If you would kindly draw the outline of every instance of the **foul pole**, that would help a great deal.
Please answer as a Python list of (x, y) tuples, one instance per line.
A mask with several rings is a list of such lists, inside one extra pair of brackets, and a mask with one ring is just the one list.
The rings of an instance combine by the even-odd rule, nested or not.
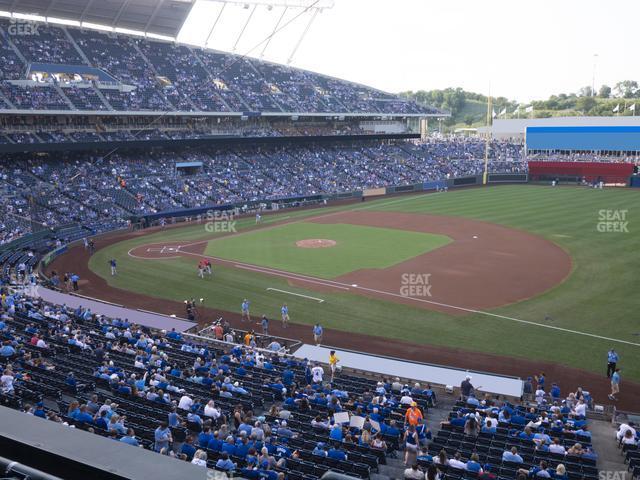
[(483, 174), (483, 185), (487, 185), (488, 175), (488, 164), (490, 149), (491, 132), (492, 118), (492, 99), (490, 91), (489, 93), (487, 105), (487, 115), (486, 119), (487, 129), (487, 133), (485, 141), (484, 165)]

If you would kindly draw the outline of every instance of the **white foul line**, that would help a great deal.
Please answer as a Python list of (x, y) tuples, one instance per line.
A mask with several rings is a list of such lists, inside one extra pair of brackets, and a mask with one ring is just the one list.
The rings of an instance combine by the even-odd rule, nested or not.
[(287, 291), (269, 287), (265, 290), (270, 291), (274, 291), (288, 294), (305, 298), (314, 300), (318, 302), (319, 303), (323, 303), (324, 301), (325, 300), (314, 297), (297, 293)]
[[(237, 268), (273, 275), (309, 283), (313, 283), (333, 288), (347, 290), (352, 288), (375, 293), (434, 305), (456, 310), (498, 318), (515, 322), (593, 338), (640, 347), (640, 343), (636, 343), (624, 340), (602, 336), (556, 326), (543, 324), (489, 312), (457, 306), (420, 298), (408, 297), (395, 293), (354, 285), (347, 286), (347, 284), (330, 280), (323, 280), (305, 275), (271, 269), (267, 267), (259, 267), (249, 264), (244, 264), (210, 256), (184, 251), (179, 248), (179, 253), (202, 257), (233, 264)], [(413, 195), (401, 198), (357, 207), (350, 210), (359, 210), (378, 207), (412, 200), (422, 197), (419, 195)], [(315, 217), (304, 217), (291, 223), (302, 222), (311, 218), (317, 218), (330, 216), (344, 212), (340, 210)], [(207, 242), (209, 241), (205, 240), (181, 246), (186, 247)], [(278, 224), (268, 228), (278, 228)], [(137, 258), (141, 258), (131, 254), (131, 249), (129, 255)], [(250, 230), (242, 233), (249, 233), (256, 230)]]
[[(359, 285), (355, 285), (338, 282), (331, 280), (321, 280), (315, 277), (276, 270), (266, 267), (258, 267), (253, 265), (236, 262), (232, 264), (237, 268), (244, 269), (277, 276), (281, 276), (289, 279), (319, 284), (328, 287), (347, 290), (360, 290), (417, 302), (425, 303), (460, 311), (488, 316), (520, 323), (594, 338), (619, 343), (640, 347), (640, 343), (636, 343), (624, 340), (612, 338), (565, 328), (556, 326), (543, 324), (489, 312), (452, 305), (427, 299), (404, 296), (400, 294), (366, 287)], [(187, 252), (180, 250), (181, 253), (204, 257), (229, 263), (228, 260)]]

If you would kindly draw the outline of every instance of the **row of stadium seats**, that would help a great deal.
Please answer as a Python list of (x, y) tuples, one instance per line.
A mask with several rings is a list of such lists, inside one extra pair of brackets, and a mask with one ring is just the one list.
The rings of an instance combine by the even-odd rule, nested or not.
[[(19, 109), (154, 111), (278, 112), (377, 113), (437, 113), (436, 109), (423, 106), (368, 87), (281, 65), (276, 65), (236, 55), (123, 35), (48, 24), (38, 26), (37, 35), (10, 35), (9, 20), (0, 20), (0, 60), (3, 66), (0, 76), (0, 102)], [(74, 74), (65, 68), (68, 78), (62, 82), (55, 81), (50, 74), (35, 87), (9, 82), (27, 79), (27, 68), (35, 63), (47, 64), (45, 74), (57, 73), (49, 64), (66, 65)], [(90, 77), (72, 80), (75, 74), (81, 76), (87, 73), (87, 68), (99, 68), (122, 85), (136, 87), (130, 91), (125, 88), (107, 88)]]
[[(46, 228), (56, 227), (74, 221), (92, 229), (101, 225), (125, 226), (130, 215), (159, 212), (184, 208), (258, 201), (274, 201), (278, 199), (323, 194), (342, 193), (393, 185), (408, 185), (454, 177), (479, 174), (483, 171), (484, 142), (478, 140), (433, 140), (418, 144), (402, 142), (384, 144), (373, 141), (333, 145), (237, 147), (214, 151), (205, 147), (178, 150), (156, 149), (144, 153), (119, 151), (105, 159), (84, 153), (74, 153), (42, 155), (11, 155), (10, 163), (0, 156), (0, 201), (7, 206), (8, 212), (0, 225), (0, 241), (8, 241), (26, 232), (24, 224), (27, 220)], [(526, 172), (520, 145), (492, 141), (489, 169), (494, 172)], [(202, 167), (187, 174), (180, 173), (175, 164), (182, 162), (202, 162)]]

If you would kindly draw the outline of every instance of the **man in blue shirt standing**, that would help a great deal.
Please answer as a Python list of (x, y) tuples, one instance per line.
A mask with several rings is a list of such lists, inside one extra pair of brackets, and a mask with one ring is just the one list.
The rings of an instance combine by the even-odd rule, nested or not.
[(318, 345), (322, 343), (323, 330), (322, 326), (318, 323), (313, 327), (313, 332), (314, 342)]
[(163, 449), (168, 449), (169, 445), (172, 440), (171, 432), (168, 426), (167, 422), (162, 422), (159, 427), (155, 430), (154, 437), (155, 442), (154, 447), (155, 452), (159, 452)]
[(616, 369), (616, 365), (619, 360), (619, 357), (617, 353), (612, 347), (608, 352), (607, 357), (607, 377), (610, 378), (615, 371)]
[(241, 319), (242, 321), (246, 320), (250, 322), (250, 314), (249, 310), (250, 306), (250, 302), (245, 298), (242, 303), (241, 306), (242, 314)]
[(288, 307), (286, 303), (282, 305), (281, 310), (282, 324), (283, 328), (287, 328), (289, 321)]

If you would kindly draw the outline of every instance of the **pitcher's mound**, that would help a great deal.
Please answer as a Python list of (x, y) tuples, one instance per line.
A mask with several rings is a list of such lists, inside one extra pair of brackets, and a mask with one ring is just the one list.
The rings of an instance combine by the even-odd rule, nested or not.
[(296, 242), (296, 246), (302, 248), (326, 248), (335, 246), (337, 243), (336, 241), (328, 239), (303, 239), (305, 240), (300, 240)]

